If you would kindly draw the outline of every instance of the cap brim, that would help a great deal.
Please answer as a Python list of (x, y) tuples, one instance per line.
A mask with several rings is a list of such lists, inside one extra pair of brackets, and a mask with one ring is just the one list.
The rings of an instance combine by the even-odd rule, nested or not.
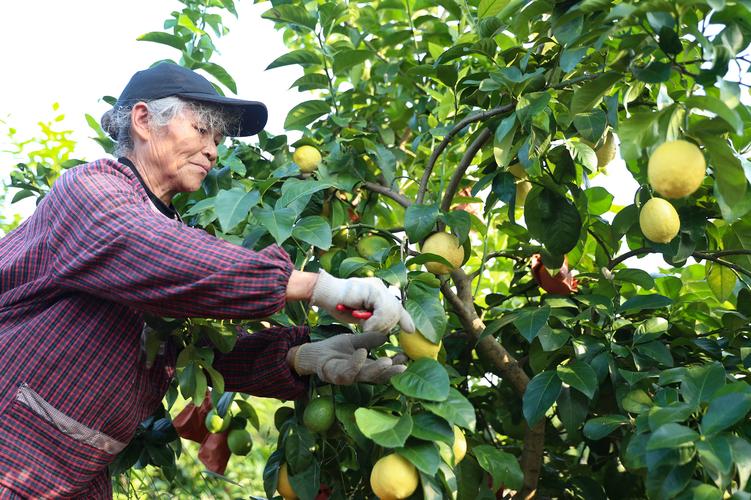
[(211, 103), (220, 105), (224, 107), (240, 111), (240, 117), (239, 130), (230, 136), (242, 137), (254, 135), (262, 131), (267, 122), (268, 116), (268, 112), (266, 106), (261, 102), (241, 100), (218, 95), (214, 96), (201, 93), (180, 93), (175, 95), (194, 101)]

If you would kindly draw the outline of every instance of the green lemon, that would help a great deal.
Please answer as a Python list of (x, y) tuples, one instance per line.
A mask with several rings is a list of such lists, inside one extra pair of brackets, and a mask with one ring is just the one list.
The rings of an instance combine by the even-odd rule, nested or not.
[(357, 252), (364, 258), (372, 261), (381, 262), (384, 256), (390, 251), (392, 244), (390, 241), (383, 237), (375, 235), (369, 235), (359, 240), (356, 246)]
[(236, 455), (246, 455), (252, 450), (252, 442), (250, 433), (244, 429), (236, 429), (230, 431), (228, 435), (228, 446), (231, 452)]
[(227, 416), (223, 418), (217, 413), (216, 409), (211, 409), (207, 414), (205, 420), (205, 425), (209, 432), (214, 433), (220, 433), (225, 431), (229, 428), (231, 421), (231, 415), (228, 414)]
[(310, 402), (306, 408), (303, 415), (303, 423), (310, 431), (318, 433), (323, 433), (327, 431), (334, 422), (335, 418), (334, 405), (331, 397), (320, 397)]

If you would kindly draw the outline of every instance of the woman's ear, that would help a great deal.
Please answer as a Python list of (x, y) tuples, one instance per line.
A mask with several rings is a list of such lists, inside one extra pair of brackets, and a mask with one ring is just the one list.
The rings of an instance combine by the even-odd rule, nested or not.
[(132, 107), (131, 118), (131, 129), (134, 140), (139, 139), (143, 141), (148, 140), (151, 134), (151, 131), (149, 125), (149, 112), (145, 102), (139, 102)]

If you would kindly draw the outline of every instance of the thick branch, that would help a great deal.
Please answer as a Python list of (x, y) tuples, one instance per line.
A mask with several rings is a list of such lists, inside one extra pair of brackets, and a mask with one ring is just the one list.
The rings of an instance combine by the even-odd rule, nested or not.
[(607, 266), (608, 270), (612, 270), (614, 267), (628, 259), (635, 256), (644, 255), (652, 253), (658, 253), (659, 251), (654, 249), (646, 248), (639, 248), (625, 253), (611, 260)]
[(467, 149), (451, 178), (444, 195), (441, 205), (441, 210), (445, 211), (449, 210), (453, 199), (457, 191), (467, 169), (478, 152), (492, 136), (491, 130), (486, 128), (480, 134), (471, 144)]
[[(701, 252), (695, 252), (691, 255), (697, 260), (706, 260), (711, 261), (724, 266), (748, 277), (751, 278), (751, 272), (740, 266), (720, 258), (714, 253), (710, 254)], [(731, 255), (730, 253), (725, 255)]]
[(375, 183), (366, 181), (361, 184), (362, 187), (369, 190), (383, 195), (388, 197), (392, 199), (401, 205), (406, 208), (412, 204), (410, 200), (403, 195), (392, 190), (385, 186)]
[[(517, 361), (492, 335), (479, 338), (486, 327), (475, 311), (470, 279), (461, 268), (452, 272), (452, 277), (456, 286), (456, 294), (451, 288), (448, 281), (443, 282), (441, 287), (443, 294), (459, 317), (463, 327), (475, 344), (475, 348), (484, 359), (488, 360), (504, 379), (508, 381), (521, 397), (525, 393), (529, 378)], [(545, 419), (526, 432), (520, 463), (524, 476), (523, 489), (517, 494), (516, 499), (530, 500), (535, 498), (541, 469), (544, 450), (545, 426)]]
[(516, 104), (512, 103), (485, 111), (467, 116), (453, 127), (439, 145), (433, 152), (426, 165), (425, 170), (421, 179), (416, 201), (417, 205), (422, 203), (427, 189), (428, 182), (437, 159), (446, 148), (453, 137), (469, 124), (480, 121), (486, 120), (514, 109)]

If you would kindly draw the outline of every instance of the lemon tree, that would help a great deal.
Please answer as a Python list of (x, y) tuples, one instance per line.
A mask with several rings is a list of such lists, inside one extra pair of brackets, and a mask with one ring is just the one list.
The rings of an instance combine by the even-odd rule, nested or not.
[[(274, 23), (289, 51), (268, 62), (269, 72), (284, 66), (298, 72), (290, 87), (306, 97), (285, 115), (284, 132), (221, 145), (218, 164), (199, 191), (174, 200), (185, 221), (228, 241), (254, 249), (281, 244), (298, 268), (314, 271), (322, 267), (338, 277), (375, 276), (398, 289), (424, 341), (441, 349), (436, 354), (408, 361), (408, 369), (383, 386), (329, 387), (311, 379), (311, 394), (332, 399), (335, 418), (324, 434), (305, 427), (304, 414), (318, 399), (299, 401), (276, 414), (278, 431), (264, 460), (264, 490), (253, 495), (310, 498), (368, 498), (409, 495), (415, 498), (747, 498), (749, 487), (751, 389), (748, 385), (751, 263), (750, 116), (745, 75), (751, 31), (749, 3), (741, 1), (516, 0), (325, 2), (269, 2), (260, 22)], [(215, 353), (231, 351), (238, 326), (250, 332), (260, 325), (195, 319), (155, 321), (145, 348), (154, 356), (163, 338), (172, 335), (180, 347), (175, 385), (164, 402), (168, 408), (180, 397), (199, 402), (210, 385), (218, 402), (224, 392), (222, 374), (211, 370)], [(206, 72), (228, 94), (237, 91), (231, 68), (215, 64), (213, 38), (223, 35), (222, 16), (236, 15), (234, 3), (184, 0), (160, 32), (146, 33), (140, 39), (172, 47), (180, 63)], [(156, 464), (153, 475), (182, 486), (189, 483), (175, 466), (179, 446), (172, 435), (158, 431), (170, 421), (162, 414), (145, 423), (116, 471)], [(323, 313), (294, 304), (270, 319), (273, 324), (308, 324), (313, 341), (347, 330)], [(43, 195), (51, 179), (26, 164), (15, 169), (11, 182), (28, 195)], [(396, 332), (375, 357), (403, 353), (407, 344)], [(652, 253), (660, 262), (645, 272), (638, 258)], [(378, 472), (387, 457), (404, 467)], [(450, 243), (430, 248), (433, 236)]]

